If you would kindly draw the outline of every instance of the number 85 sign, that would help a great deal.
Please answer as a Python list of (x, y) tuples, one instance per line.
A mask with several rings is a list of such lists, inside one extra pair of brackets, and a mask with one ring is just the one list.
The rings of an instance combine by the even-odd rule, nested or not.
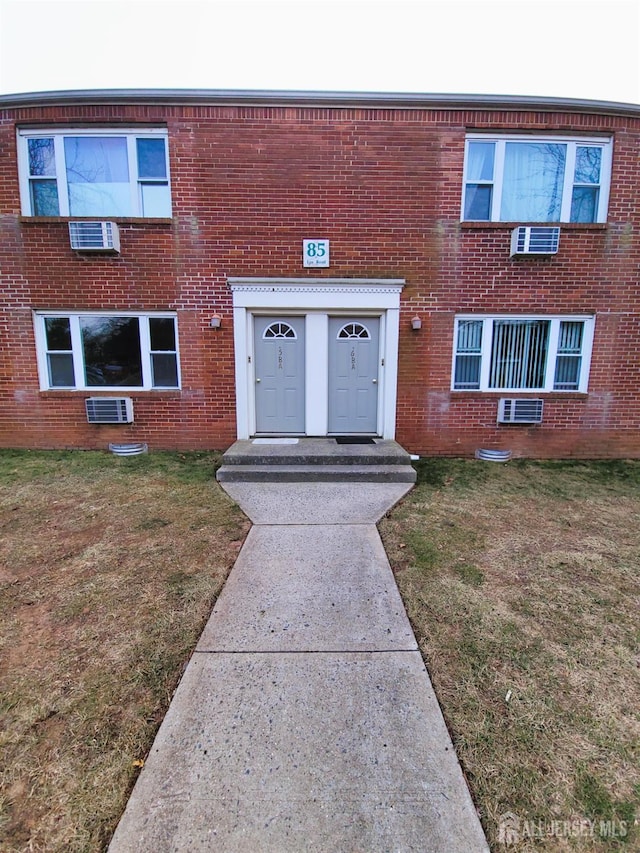
[(329, 267), (329, 240), (325, 239), (305, 239), (303, 242), (303, 267)]

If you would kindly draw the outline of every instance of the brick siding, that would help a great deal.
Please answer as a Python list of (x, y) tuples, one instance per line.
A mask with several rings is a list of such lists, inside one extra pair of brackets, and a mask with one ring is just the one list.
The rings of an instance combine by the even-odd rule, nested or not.
[[(224, 449), (236, 439), (233, 324), (228, 276), (403, 278), (396, 437), (408, 450), (425, 455), (470, 455), (477, 447), (502, 447), (530, 457), (640, 457), (640, 206), (640, 120), (634, 116), (488, 109), (406, 109), (223, 105), (66, 105), (0, 110), (0, 446), (40, 448), (105, 448), (110, 441), (146, 441), (155, 449)], [(168, 126), (172, 189), (173, 220), (119, 219), (122, 251), (119, 256), (81, 256), (70, 249), (66, 219), (29, 219), (20, 215), (16, 154), (16, 126), (136, 126), (147, 123)], [(464, 143), (466, 131), (614, 134), (614, 157), (607, 225), (562, 225), (560, 253), (544, 258), (510, 259), (510, 225), (460, 223)], [(79, 310), (173, 310), (178, 314), (182, 390), (133, 392), (135, 423), (128, 426), (87, 425), (83, 392), (39, 390), (32, 311), (39, 309)], [(588, 394), (545, 394), (542, 426), (496, 426), (497, 394), (450, 391), (454, 316), (458, 313), (596, 314), (595, 337)], [(331, 239), (331, 268), (303, 270), (300, 241), (316, 236)], [(208, 322), (215, 312), (222, 317), (222, 328), (214, 332)], [(422, 330), (412, 332), (410, 320), (417, 313), (423, 320)]]

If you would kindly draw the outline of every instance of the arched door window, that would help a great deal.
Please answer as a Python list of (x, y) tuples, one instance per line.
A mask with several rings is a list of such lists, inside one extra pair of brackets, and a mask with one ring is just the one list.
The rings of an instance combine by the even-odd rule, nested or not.
[(275, 322), (268, 326), (263, 333), (263, 339), (283, 338), (290, 339), (296, 339), (297, 337), (295, 330), (289, 324), (282, 322)]
[(371, 337), (369, 330), (363, 325), (359, 323), (355, 323), (351, 322), (344, 325), (340, 330), (337, 336), (337, 340), (344, 339), (370, 339)]

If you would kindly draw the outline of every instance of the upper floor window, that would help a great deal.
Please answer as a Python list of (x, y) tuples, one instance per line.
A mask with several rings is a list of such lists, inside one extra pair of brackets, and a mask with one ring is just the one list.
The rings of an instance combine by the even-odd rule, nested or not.
[(593, 317), (494, 317), (466, 316), (456, 318), (452, 386), (454, 390), (505, 391), (533, 390), (540, 391), (587, 391), (594, 324)]
[(75, 131), (23, 130), (19, 132), (19, 167), (23, 214), (27, 216), (171, 217), (171, 208), (166, 131), (161, 129), (138, 131), (84, 129)]
[(107, 314), (43, 312), (36, 315), (36, 338), (41, 388), (46, 389), (167, 389), (179, 387), (179, 372), (176, 321), (175, 315), (151, 314)]
[(593, 223), (606, 221), (611, 165), (612, 141), (602, 139), (543, 137), (491, 137), (483, 135), (469, 135), (466, 142), (463, 205), (463, 220), (511, 222), (562, 222)]

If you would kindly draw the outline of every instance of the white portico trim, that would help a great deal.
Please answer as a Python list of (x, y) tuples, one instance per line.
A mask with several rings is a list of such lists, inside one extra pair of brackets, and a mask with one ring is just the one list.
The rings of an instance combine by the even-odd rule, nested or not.
[(227, 281), (233, 296), (237, 419), (238, 439), (247, 439), (256, 433), (254, 353), (254, 319), (255, 315), (302, 316), (306, 317), (306, 368), (305, 435), (324, 436), (328, 431), (328, 326), (330, 316), (368, 316), (380, 318), (380, 348), (378, 416), (378, 433), (385, 439), (395, 439), (400, 296), (405, 279), (296, 278), (229, 277)]

